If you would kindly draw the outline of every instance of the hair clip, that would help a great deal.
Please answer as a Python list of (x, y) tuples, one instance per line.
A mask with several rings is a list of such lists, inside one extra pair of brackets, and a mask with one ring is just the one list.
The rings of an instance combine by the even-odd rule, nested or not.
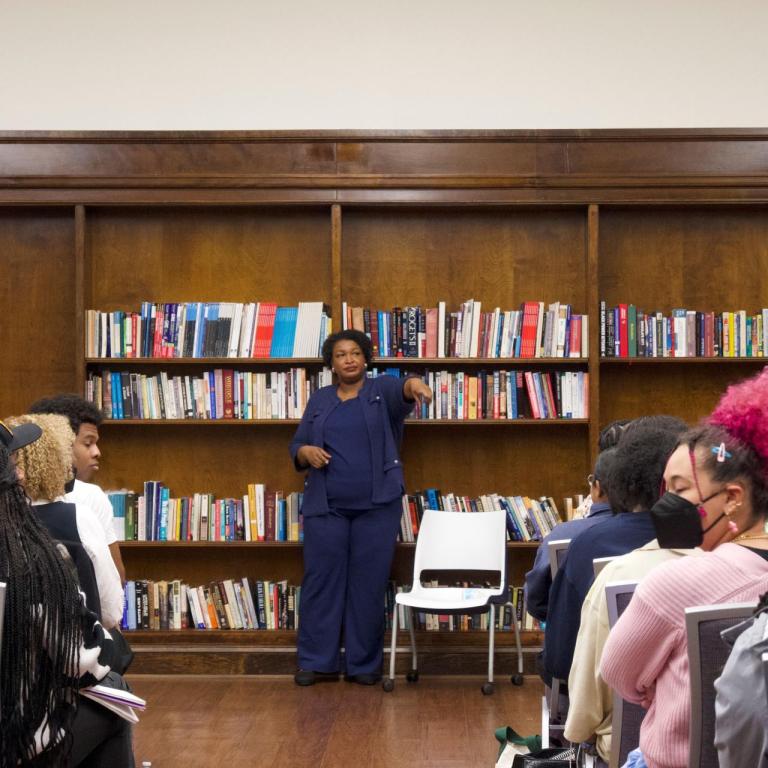
[(723, 463), (727, 459), (732, 458), (732, 454), (726, 450), (724, 442), (721, 442), (719, 446), (713, 446), (711, 449), (712, 453), (716, 455), (718, 463)]

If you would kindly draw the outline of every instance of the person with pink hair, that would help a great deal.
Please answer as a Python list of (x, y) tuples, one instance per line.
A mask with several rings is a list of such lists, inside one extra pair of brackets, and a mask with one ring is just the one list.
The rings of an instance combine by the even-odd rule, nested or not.
[(626, 766), (637, 768), (688, 768), (690, 717), (689, 675), (684, 610), (689, 606), (757, 600), (768, 588), (768, 377), (768, 367), (760, 374), (728, 388), (710, 417), (701, 425), (686, 433), (669, 459), (664, 474), (666, 491), (652, 510), (659, 543), (662, 548), (702, 548), (700, 553), (658, 566), (639, 585), (630, 604), (608, 637), (601, 660), (601, 676), (624, 698), (648, 709), (641, 728), (639, 750), (631, 754)]

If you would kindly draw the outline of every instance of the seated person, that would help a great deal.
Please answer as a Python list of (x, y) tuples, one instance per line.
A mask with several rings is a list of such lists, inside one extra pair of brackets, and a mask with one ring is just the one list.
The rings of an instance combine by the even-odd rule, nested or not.
[[(607, 762), (610, 758), (613, 699), (613, 692), (600, 676), (599, 665), (604, 645), (610, 632), (605, 588), (608, 583), (626, 581), (640, 581), (658, 565), (664, 562), (695, 553), (697, 549), (661, 549), (656, 538), (647, 544), (625, 555), (619, 557), (605, 566), (595, 579), (584, 601), (581, 612), (579, 629), (568, 684), (570, 707), (565, 727), (565, 737), (570, 741), (576, 742), (595, 741), (598, 754)], [(673, 481), (668, 468), (665, 472), (665, 481), (668, 485)]]
[(568, 680), (579, 627), (581, 607), (594, 579), (593, 562), (594, 558), (622, 555), (648, 543), (655, 535), (650, 509), (657, 500), (666, 463), (686, 425), (681, 420), (667, 416), (651, 416), (637, 419), (628, 426), (616, 448), (608, 480), (610, 505), (615, 513), (613, 517), (581, 533), (573, 539), (567, 556), (552, 585), (545, 633), (543, 678), (550, 686), (552, 677)]
[(601, 662), (601, 675), (623, 698), (648, 709), (640, 730), (640, 756), (649, 768), (687, 768), (689, 761), (690, 685), (684, 608), (700, 605), (755, 601), (768, 590), (768, 423), (764, 416), (768, 403), (768, 370), (729, 388), (706, 424), (691, 431), (671, 456), (667, 469), (669, 488), (653, 509), (660, 546), (668, 541), (709, 550), (659, 565), (640, 583), (632, 599), (606, 641)]
[(584, 518), (560, 523), (543, 539), (537, 550), (533, 568), (525, 575), (525, 599), (527, 612), (540, 621), (546, 621), (550, 587), (552, 582), (547, 542), (563, 539), (573, 539), (578, 533), (608, 519), (613, 515), (608, 498), (608, 484), (606, 480), (615, 449), (610, 449), (599, 453), (593, 472), (589, 479), (592, 503), (589, 516)]
[(125, 581), (125, 572), (114, 524), (114, 512), (108, 497), (100, 487), (91, 481), (98, 470), (101, 453), (98, 446), (99, 438), (99, 427), (103, 420), (103, 414), (94, 404), (75, 394), (62, 394), (38, 400), (30, 406), (29, 414), (58, 414), (66, 417), (75, 436), (73, 447), (73, 467), (76, 475), (67, 486), (66, 501), (81, 504), (92, 510), (102, 528), (113, 559), (123, 582)]
[[(32, 503), (32, 507), (37, 517), (54, 539), (64, 542), (74, 542), (84, 548), (92, 562), (99, 594), (102, 623), (109, 629), (119, 625), (123, 612), (123, 592), (121, 580), (107, 546), (102, 530), (91, 513), (80, 505), (64, 502), (65, 485), (71, 476), (71, 459), (74, 436), (66, 419), (62, 416), (40, 415), (16, 417), (5, 422), (12, 428), (24, 424), (36, 424), (43, 430), (40, 439), (16, 451), (14, 457), (22, 485)], [(77, 563), (75, 551), (73, 557)]]
[[(0, 750), (3, 765), (66, 765), (96, 768), (134, 768), (130, 723), (98, 704), (77, 695), (78, 688), (99, 682), (115, 687), (126, 688), (123, 679), (111, 672), (113, 645), (109, 634), (86, 608), (75, 578), (50, 537), (30, 509), (16, 474), (10, 451), (23, 450), (25, 442), (36, 439), (31, 424), (22, 425), (17, 433), (0, 422), (0, 578), (6, 585), (0, 671), (0, 710), (3, 718), (0, 733)], [(23, 717), (10, 715), (23, 712)]]

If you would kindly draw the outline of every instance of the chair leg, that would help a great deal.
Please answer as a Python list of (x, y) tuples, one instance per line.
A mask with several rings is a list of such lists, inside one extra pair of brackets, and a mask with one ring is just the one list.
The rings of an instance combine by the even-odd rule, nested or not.
[(482, 687), (483, 694), (488, 695), (493, 693), (494, 687), (493, 682), (494, 660), (495, 623), (495, 606), (492, 602), (489, 607), (489, 628), (488, 663), (488, 681)]
[(390, 651), (390, 664), (389, 677), (382, 680), (382, 687), (384, 691), (391, 692), (394, 688), (396, 657), (397, 629), (398, 629), (398, 606), (396, 602), (392, 614), (391, 646)]
[(511, 677), (511, 682), (515, 685), (522, 685), (524, 680), (523, 675), (524, 666), (523, 665), (523, 657), (519, 623), (517, 619), (516, 609), (510, 602), (509, 604), (512, 608), (513, 623), (517, 656), (518, 672)]
[(416, 619), (416, 612), (412, 608), (408, 608), (408, 631), (411, 637), (411, 672), (418, 674), (419, 664), (419, 660), (416, 651), (416, 631), (415, 627)]

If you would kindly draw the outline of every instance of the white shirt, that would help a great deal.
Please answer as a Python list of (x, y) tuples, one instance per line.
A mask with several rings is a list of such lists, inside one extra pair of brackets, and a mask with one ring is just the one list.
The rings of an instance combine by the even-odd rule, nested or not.
[(75, 479), (73, 489), (63, 497), (68, 502), (84, 505), (93, 511), (104, 533), (107, 545), (117, 542), (117, 536), (114, 523), (114, 515), (113, 508), (106, 493), (98, 485), (84, 482)]
[[(122, 618), (124, 601), (122, 583), (107, 544), (102, 527), (90, 507), (75, 502), (77, 531), (83, 546), (93, 564), (100, 599), (103, 625), (108, 628), (119, 626)], [(50, 500), (37, 500), (32, 502), (33, 506), (48, 504)], [(53, 501), (74, 503), (62, 495)]]

